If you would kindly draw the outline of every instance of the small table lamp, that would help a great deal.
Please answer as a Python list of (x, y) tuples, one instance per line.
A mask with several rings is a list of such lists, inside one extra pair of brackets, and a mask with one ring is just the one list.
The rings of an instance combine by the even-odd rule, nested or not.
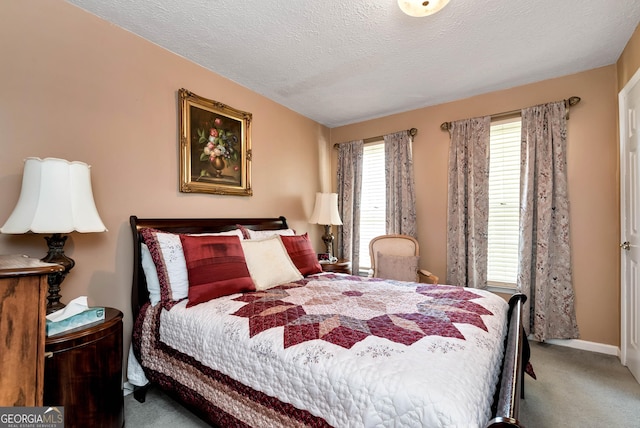
[(308, 222), (312, 224), (319, 224), (324, 225), (325, 231), (322, 239), (326, 247), (326, 252), (331, 258), (333, 255), (333, 245), (334, 237), (331, 231), (331, 225), (343, 225), (338, 211), (337, 197), (337, 193), (323, 193), (317, 192), (314, 210)]
[(50, 274), (48, 278), (49, 292), (47, 307), (48, 314), (66, 306), (60, 301), (60, 285), (69, 271), (74, 267), (75, 262), (64, 254), (63, 248), (67, 237), (62, 235), (74, 231), (83, 232), (102, 232), (107, 231), (97, 212), (92, 192), (90, 174), (90, 166), (82, 162), (70, 162), (62, 159), (29, 157), (25, 161), (21, 192), (17, 203), (11, 215), (0, 229), (0, 233), (13, 234), (22, 234), (30, 232), (53, 234), (45, 239), (50, 250), (41, 261), (63, 265), (65, 269), (61, 272)]

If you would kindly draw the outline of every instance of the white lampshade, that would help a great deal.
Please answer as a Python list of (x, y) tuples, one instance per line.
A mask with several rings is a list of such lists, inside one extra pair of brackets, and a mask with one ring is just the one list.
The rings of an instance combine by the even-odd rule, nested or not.
[(448, 4), (449, 0), (433, 0), (429, 1), (417, 0), (398, 0), (398, 7), (406, 14), (413, 17), (422, 17), (434, 14), (438, 12)]
[(70, 162), (62, 159), (29, 157), (25, 161), (21, 192), (16, 206), (10, 217), (0, 229), (0, 233), (19, 234), (30, 232), (39, 233), (68, 233), (73, 231), (84, 232), (102, 232), (107, 230), (99, 216), (93, 198), (90, 175), (90, 166), (85, 163), (76, 161)]
[(343, 225), (338, 211), (337, 197), (337, 193), (323, 193), (317, 192), (314, 210), (309, 220), (309, 223), (325, 225)]

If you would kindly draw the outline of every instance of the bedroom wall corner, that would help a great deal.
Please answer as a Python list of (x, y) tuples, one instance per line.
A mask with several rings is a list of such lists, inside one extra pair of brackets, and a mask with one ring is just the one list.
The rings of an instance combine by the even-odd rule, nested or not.
[(617, 73), (617, 92), (620, 92), (633, 76), (640, 67), (640, 23), (636, 28), (617, 61), (616, 65)]

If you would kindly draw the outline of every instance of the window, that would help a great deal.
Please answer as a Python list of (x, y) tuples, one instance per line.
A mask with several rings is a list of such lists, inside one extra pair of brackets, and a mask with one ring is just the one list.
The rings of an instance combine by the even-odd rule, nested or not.
[(487, 274), (488, 285), (496, 287), (515, 288), (517, 280), (519, 231), (520, 173), (521, 117), (513, 119), (508, 119), (492, 122), (490, 130), (490, 162), (489, 187), (488, 261)]
[(360, 271), (366, 274), (371, 267), (371, 262), (369, 254), (369, 242), (375, 237), (386, 233), (386, 204), (385, 177), (385, 150), (384, 140), (363, 145), (363, 162), (360, 219), (360, 240), (359, 244), (360, 262)]

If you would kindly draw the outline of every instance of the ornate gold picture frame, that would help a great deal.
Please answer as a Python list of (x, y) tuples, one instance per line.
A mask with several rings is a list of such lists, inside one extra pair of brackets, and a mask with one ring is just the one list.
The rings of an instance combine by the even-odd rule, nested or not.
[(252, 114), (232, 108), (222, 103), (201, 97), (183, 88), (179, 90), (180, 116), (180, 191), (187, 193), (207, 193), (229, 195), (251, 196), (251, 139), (250, 135)]

